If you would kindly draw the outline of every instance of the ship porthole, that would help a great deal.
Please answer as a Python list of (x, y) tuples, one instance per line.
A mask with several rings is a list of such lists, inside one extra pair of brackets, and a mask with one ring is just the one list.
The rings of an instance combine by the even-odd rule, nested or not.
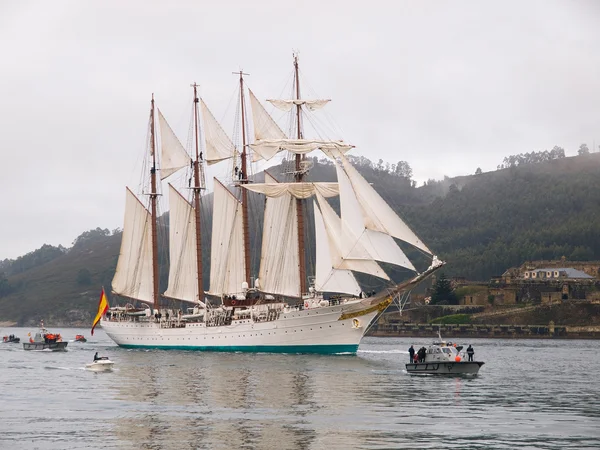
[(352, 322), (354, 328), (360, 328), (361, 324), (360, 326), (360, 321), (358, 319), (354, 318)]

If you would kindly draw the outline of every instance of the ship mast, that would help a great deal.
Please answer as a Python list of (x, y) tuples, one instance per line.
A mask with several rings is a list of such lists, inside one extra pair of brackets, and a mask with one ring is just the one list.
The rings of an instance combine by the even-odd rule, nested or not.
[[(297, 198), (296, 202), (298, 229), (298, 241), (299, 263), (300, 291), (300, 299), (307, 290), (306, 285), (305, 247), (304, 242), (304, 220), (302, 199)], [(303, 157), (299, 154), (295, 154), (295, 182), (302, 182), (303, 177), (302, 166), (301, 162)], [(298, 65), (298, 55), (294, 53), (295, 87), (296, 100), (300, 100), (299, 68)], [(297, 138), (302, 140), (301, 117), (301, 105), (299, 102), (296, 106), (297, 118)]]
[[(247, 154), (246, 133), (245, 108), (244, 89), (243, 77), (244, 73), (240, 70), (239, 74), (240, 86), (241, 123), (242, 135), (241, 169), (240, 184), (248, 184)], [(242, 211), (243, 231), (244, 247), (245, 269), (245, 280), (248, 284), (250, 288), (250, 248), (249, 229), (248, 206), (247, 190), (242, 188)]]
[(153, 290), (153, 304), (160, 309), (159, 282), (158, 253), (157, 224), (157, 198), (158, 194), (157, 190), (156, 173), (156, 148), (155, 139), (156, 139), (154, 115), (155, 115), (154, 95), (152, 93), (151, 108), (151, 124), (150, 133), (152, 161), (151, 174), (151, 191), (150, 195), (151, 205), (151, 230), (152, 252)]
[(193, 193), (194, 200), (196, 239), (197, 280), (198, 296), (198, 301), (204, 301), (203, 277), (202, 258), (201, 222), (201, 191), (203, 187), (200, 180), (200, 173), (203, 156), (199, 149), (198, 108), (197, 84), (195, 82), (192, 86), (194, 90), (194, 125), (195, 147), (195, 159), (193, 162), (194, 182)]

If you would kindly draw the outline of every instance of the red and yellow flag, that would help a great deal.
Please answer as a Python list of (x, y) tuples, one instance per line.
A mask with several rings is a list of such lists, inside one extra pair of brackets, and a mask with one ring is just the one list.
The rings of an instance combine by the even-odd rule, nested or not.
[(101, 318), (106, 312), (109, 308), (109, 306), (107, 298), (105, 294), (104, 289), (102, 289), (102, 291), (99, 302), (98, 307), (98, 311), (93, 323), (91, 331), (91, 335), (93, 335), (94, 331), (94, 329)]

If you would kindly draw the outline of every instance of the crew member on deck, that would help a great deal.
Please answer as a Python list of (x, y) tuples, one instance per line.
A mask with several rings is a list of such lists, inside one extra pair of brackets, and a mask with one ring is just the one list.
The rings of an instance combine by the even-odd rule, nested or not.
[(409, 359), (411, 363), (413, 362), (414, 358), (415, 351), (413, 347), (413, 345), (411, 345), (408, 351), (409, 353)]
[(469, 362), (472, 362), (473, 360), (474, 350), (470, 344), (467, 349), (468, 359)]
[(94, 356), (94, 362), (100, 359), (98, 356), (98, 352), (96, 352)]

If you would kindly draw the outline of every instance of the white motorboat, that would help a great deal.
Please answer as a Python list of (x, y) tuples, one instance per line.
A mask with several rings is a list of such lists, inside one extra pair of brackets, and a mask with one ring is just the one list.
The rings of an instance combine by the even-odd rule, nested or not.
[(86, 365), (86, 369), (92, 371), (99, 372), (112, 371), (114, 364), (108, 357), (102, 357)]
[(427, 348), (423, 347), (417, 352), (417, 362), (406, 364), (406, 369), (409, 374), (461, 375), (476, 375), (484, 362), (478, 361), (468, 361), (466, 353), (462, 351), (463, 347), (442, 340), (440, 335), (440, 342), (435, 342)]

